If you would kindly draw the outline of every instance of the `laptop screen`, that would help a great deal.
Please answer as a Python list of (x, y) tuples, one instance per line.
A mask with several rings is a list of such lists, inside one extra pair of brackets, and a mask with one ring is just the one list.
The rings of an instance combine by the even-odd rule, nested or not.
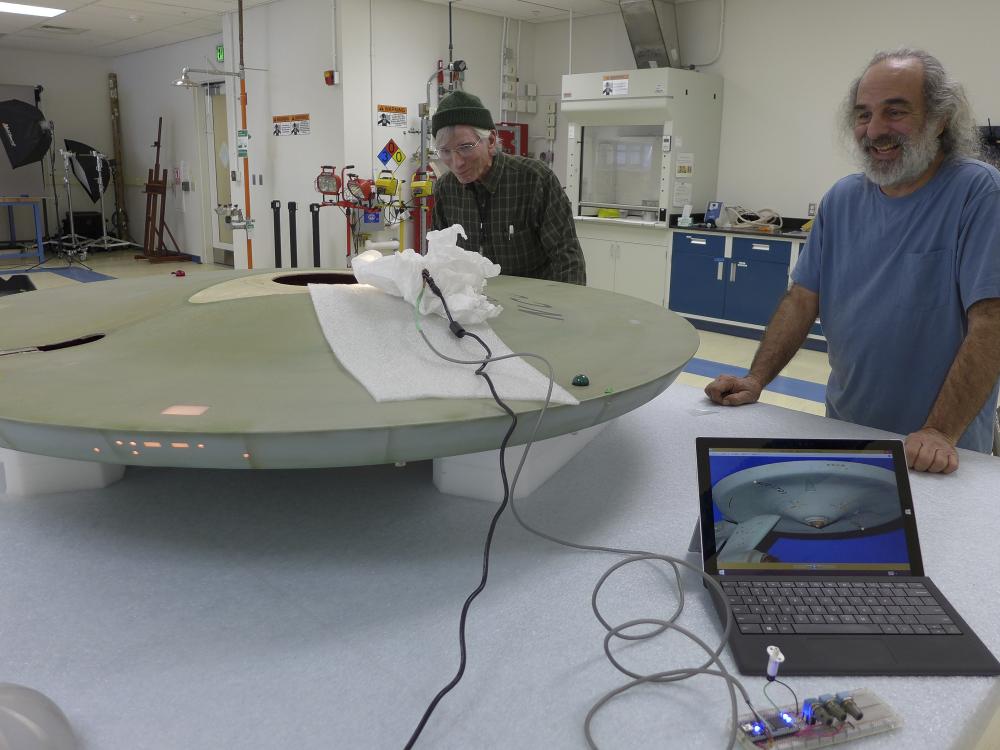
[(747, 439), (698, 438), (698, 450), (703, 556), (707, 573), (722, 575), (828, 576), (833, 575), (896, 576), (923, 575), (902, 444), (898, 441)]

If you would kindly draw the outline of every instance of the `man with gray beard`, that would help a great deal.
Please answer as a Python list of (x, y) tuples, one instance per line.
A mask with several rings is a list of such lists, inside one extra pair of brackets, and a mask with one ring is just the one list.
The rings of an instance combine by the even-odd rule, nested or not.
[(813, 229), (792, 274), (793, 285), (776, 308), (746, 377), (722, 375), (705, 388), (714, 402), (734, 406), (754, 402), (800, 347), (818, 315), (828, 343), (831, 372), (826, 391), (827, 416), (904, 434), (908, 465), (918, 471), (952, 473), (958, 466), (956, 446), (989, 453), (1000, 382), (1000, 171), (974, 158), (979, 152), (978, 136), (965, 94), (936, 58), (918, 49), (878, 53), (851, 87), (842, 112), (844, 129), (853, 132), (855, 151), (864, 172), (841, 179), (823, 198)]

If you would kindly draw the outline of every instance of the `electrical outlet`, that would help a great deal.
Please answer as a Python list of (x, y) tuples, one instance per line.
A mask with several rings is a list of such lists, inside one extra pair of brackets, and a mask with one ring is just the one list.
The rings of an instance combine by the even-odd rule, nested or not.
[(807, 217), (813, 217), (816, 215), (817, 207), (817, 203), (808, 203)]

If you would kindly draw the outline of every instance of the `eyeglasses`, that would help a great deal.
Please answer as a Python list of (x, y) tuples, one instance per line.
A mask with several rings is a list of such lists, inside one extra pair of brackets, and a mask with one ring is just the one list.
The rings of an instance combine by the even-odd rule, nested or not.
[(444, 160), (449, 160), (457, 155), (467, 158), (477, 147), (482, 142), (482, 137), (478, 137), (474, 143), (468, 143), (460, 145), (454, 148), (450, 148), (442, 147), (437, 149), (439, 156)]

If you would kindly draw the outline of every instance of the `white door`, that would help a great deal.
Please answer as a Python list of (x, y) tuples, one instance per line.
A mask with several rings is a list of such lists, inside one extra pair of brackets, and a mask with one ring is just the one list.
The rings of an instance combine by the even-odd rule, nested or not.
[(206, 113), (207, 123), (206, 133), (208, 153), (212, 156), (208, 159), (209, 177), (208, 205), (204, 208), (215, 217), (212, 223), (213, 254), (219, 263), (220, 256), (231, 260), (233, 248), (233, 234), (231, 226), (220, 216), (213, 212), (217, 205), (231, 203), (231, 171), (228, 140), (231, 131), (228, 114), (227, 100), (222, 83), (211, 83), (203, 86), (207, 99)]

